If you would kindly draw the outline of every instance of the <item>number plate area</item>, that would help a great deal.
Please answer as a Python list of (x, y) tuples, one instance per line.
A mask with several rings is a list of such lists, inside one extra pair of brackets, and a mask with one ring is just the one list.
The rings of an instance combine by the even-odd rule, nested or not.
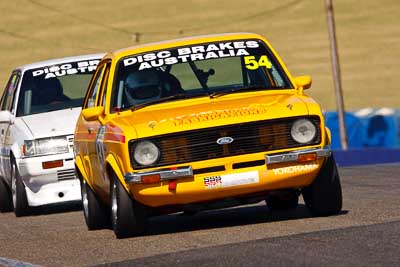
[(258, 171), (249, 171), (251, 172), (246, 172), (231, 174), (211, 176), (203, 178), (204, 180), (204, 185), (205, 189), (216, 189), (221, 188), (238, 186), (242, 185), (259, 183), (259, 175)]

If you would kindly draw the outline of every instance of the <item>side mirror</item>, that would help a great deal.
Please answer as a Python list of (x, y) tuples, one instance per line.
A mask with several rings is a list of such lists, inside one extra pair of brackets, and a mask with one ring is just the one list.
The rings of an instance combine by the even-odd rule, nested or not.
[(11, 112), (9, 111), (0, 111), (0, 123), (12, 123), (13, 121), (13, 116)]
[(310, 88), (312, 83), (312, 79), (311, 76), (306, 75), (304, 76), (299, 76), (294, 78), (294, 80), (298, 89), (300, 87), (303, 89), (308, 89)]
[(82, 110), (82, 115), (86, 121), (91, 121), (98, 120), (100, 116), (104, 114), (104, 107), (91, 107)]

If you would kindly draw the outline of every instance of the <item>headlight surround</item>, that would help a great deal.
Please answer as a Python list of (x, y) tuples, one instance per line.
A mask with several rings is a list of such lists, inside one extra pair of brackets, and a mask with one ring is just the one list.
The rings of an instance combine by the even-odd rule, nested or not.
[(299, 143), (304, 144), (308, 143), (312, 141), (316, 135), (316, 128), (315, 126), (310, 120), (306, 119), (297, 119), (293, 124), (291, 130), (291, 135), (294, 140)]
[(158, 161), (158, 160), (160, 156), (160, 150), (153, 142), (145, 140), (144, 141), (140, 141), (135, 145), (134, 152), (134, 157), (135, 161), (141, 165), (146, 166), (151, 165)]
[(65, 153), (69, 152), (68, 142), (66, 136), (61, 136), (63, 137), (56, 137), (44, 138), (32, 140), (25, 140), (24, 143), (24, 147), (23, 151), (25, 156), (34, 156), (54, 154)]

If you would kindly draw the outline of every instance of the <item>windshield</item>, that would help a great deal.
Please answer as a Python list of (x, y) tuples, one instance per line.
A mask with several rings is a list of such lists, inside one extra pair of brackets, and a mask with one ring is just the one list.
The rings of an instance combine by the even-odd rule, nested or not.
[(92, 75), (96, 68), (100, 60), (98, 59), (88, 60), (64, 63), (27, 70), (24, 72), (19, 95), (17, 111), (17, 116), (23, 116), (81, 106), (89, 83)]
[[(288, 89), (293, 88), (278, 62), (263, 42), (256, 40), (245, 40), (243, 41), (234, 41), (210, 43), (193, 46), (181, 47), (132, 56), (121, 59), (117, 66), (116, 76), (113, 87), (111, 111), (128, 109), (160, 102), (203, 96), (215, 97), (225, 94), (243, 91), (281, 89)], [(175, 95), (179, 97), (170, 97)]]

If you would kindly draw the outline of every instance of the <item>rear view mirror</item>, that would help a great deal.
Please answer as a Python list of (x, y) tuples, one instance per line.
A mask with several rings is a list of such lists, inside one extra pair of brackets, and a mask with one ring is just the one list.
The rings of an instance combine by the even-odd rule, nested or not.
[(82, 115), (86, 121), (93, 121), (99, 119), (99, 116), (103, 115), (104, 111), (104, 107), (91, 107), (82, 110)]
[(304, 76), (299, 76), (294, 78), (297, 88), (307, 89), (311, 87), (312, 81), (312, 80), (311, 76), (306, 75)]
[(0, 111), (0, 123), (12, 123), (13, 119), (13, 116), (11, 112), (7, 111)]

